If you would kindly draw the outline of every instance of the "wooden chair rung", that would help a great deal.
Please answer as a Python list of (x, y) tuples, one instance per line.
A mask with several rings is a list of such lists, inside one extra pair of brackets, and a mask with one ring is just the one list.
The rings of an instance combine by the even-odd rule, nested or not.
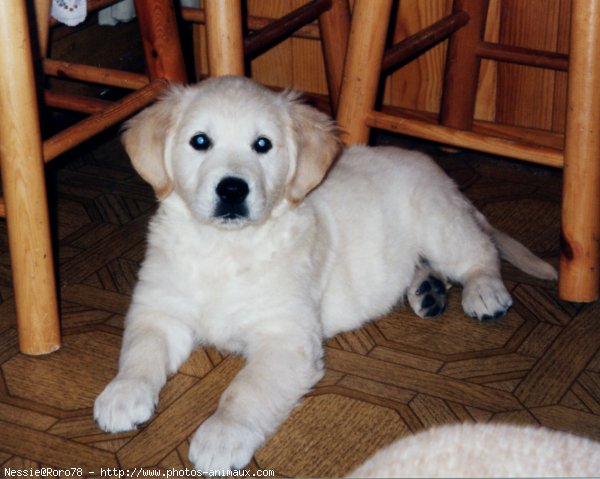
[(87, 114), (93, 115), (104, 111), (113, 104), (113, 102), (95, 98), (79, 95), (70, 94), (48, 90), (44, 90), (44, 101), (46, 105), (55, 108)]
[(273, 21), (263, 28), (250, 34), (244, 41), (244, 46), (245, 54), (251, 57), (255, 56), (273, 47), (288, 37), (303, 26), (317, 19), (323, 13), (332, 7), (332, 0), (314, 0), (308, 3), (284, 16), (279, 19)]
[(561, 133), (548, 130), (543, 130), (532, 128), (522, 127), (480, 120), (474, 120), (473, 125), (473, 132), (489, 136), (499, 137), (538, 147), (545, 147), (553, 150), (562, 151), (564, 147), (565, 136)]
[(476, 52), (479, 57), (485, 59), (550, 69), (561, 71), (567, 71), (569, 64), (569, 55), (526, 48), (497, 44), (489, 42), (482, 42), (478, 47)]
[[(206, 24), (206, 15), (204, 9), (189, 7), (181, 7), (181, 13), (182, 19), (189, 22), (199, 24)], [(314, 23), (310, 23), (301, 27), (294, 32), (292, 36), (299, 38), (314, 40), (319, 40), (321, 37), (318, 26)], [(251, 32), (257, 31), (262, 29), (277, 20), (272, 18), (257, 16), (252, 16), (248, 15), (246, 22), (248, 31)]]
[(563, 167), (563, 153), (559, 150), (515, 141), (503, 138), (467, 131), (458, 130), (440, 125), (436, 125), (425, 121), (394, 116), (375, 111), (371, 111), (367, 116), (366, 121), (368, 126), (382, 129), (462, 148), (466, 148), (528, 161), (543, 165), (555, 167)]
[(96, 83), (102, 85), (110, 86), (133, 90), (143, 87), (149, 83), (148, 76), (124, 71), (66, 62), (47, 58), (43, 60), (43, 70), (46, 75), (68, 79)]
[(386, 50), (382, 64), (382, 71), (387, 72), (412, 59), (441, 42), (468, 23), (469, 19), (469, 15), (461, 10), (445, 17), (426, 28), (410, 36)]
[(129, 95), (125, 98), (99, 113), (91, 116), (51, 137), (43, 142), (43, 156), (45, 163), (50, 161), (66, 151), (83, 142), (107, 128), (125, 119), (153, 101), (164, 89), (168, 85), (167, 81), (158, 79), (153, 81), (146, 86)]
[[(532, 145), (546, 147), (551, 149), (562, 150), (564, 146), (565, 137), (563, 133), (547, 130), (517, 126), (489, 121), (476, 119), (473, 123), (473, 132), (489, 136), (497, 137)], [(385, 114), (437, 124), (439, 117), (438, 113), (392, 106), (383, 105), (381, 111)]]

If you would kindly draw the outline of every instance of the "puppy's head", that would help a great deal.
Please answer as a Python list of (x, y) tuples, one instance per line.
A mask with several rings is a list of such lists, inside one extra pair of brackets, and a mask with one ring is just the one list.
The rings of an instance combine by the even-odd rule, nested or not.
[(297, 204), (322, 181), (337, 155), (340, 145), (335, 124), (325, 115), (299, 101), (299, 95), (294, 92), (276, 93), (248, 79), (240, 77), (221, 77), (207, 80), (191, 87), (173, 86), (161, 99), (128, 122), (123, 137), (123, 142), (136, 170), (154, 189), (160, 201), (172, 194), (178, 194), (199, 221), (225, 227), (242, 227), (248, 224), (259, 224), (267, 220), (275, 209)]

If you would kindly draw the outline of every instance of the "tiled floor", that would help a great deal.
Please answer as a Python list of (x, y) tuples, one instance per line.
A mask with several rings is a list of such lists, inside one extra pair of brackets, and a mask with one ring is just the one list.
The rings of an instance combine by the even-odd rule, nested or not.
[[(600, 303), (583, 306), (558, 301), (555, 285), (530, 278), (505, 264), (504, 275), (516, 303), (507, 316), (497, 321), (479, 322), (462, 315), (459, 289), (452, 290), (449, 309), (439, 320), (421, 320), (400, 304), (393, 313), (355, 332), (336, 337), (327, 343), (327, 375), (277, 432), (257, 453), (251, 467), (275, 470), (280, 476), (336, 476), (346, 473), (379, 448), (394, 439), (434, 425), (460, 421), (494, 421), (536, 424), (574, 432), (600, 440)], [(239, 358), (225, 357), (213, 349), (198, 350), (164, 388), (155, 419), (135, 432), (113, 435), (101, 433), (92, 419), (93, 400), (116, 371), (124, 315), (144, 250), (145, 227), (155, 207), (152, 190), (136, 176), (115, 137), (109, 137), (93, 149), (85, 148), (74, 158), (51, 167), (49, 172), (56, 229), (64, 343), (62, 349), (48, 357), (27, 357), (18, 353), (5, 224), (0, 222), (0, 466), (19, 469), (49, 466), (56, 468), (80, 467), (85, 474), (105, 468), (162, 467), (188, 468), (187, 451), (191, 434), (214, 409), (221, 392), (243, 364)], [(495, 225), (513, 235), (556, 265), (558, 256), (560, 173), (474, 154), (445, 154), (434, 148), (425, 145)]]

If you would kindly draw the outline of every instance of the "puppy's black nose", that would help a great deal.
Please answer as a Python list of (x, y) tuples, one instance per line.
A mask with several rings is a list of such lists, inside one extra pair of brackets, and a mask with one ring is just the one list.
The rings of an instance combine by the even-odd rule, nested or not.
[(218, 196), (223, 202), (234, 205), (238, 205), (244, 202), (249, 192), (248, 184), (242, 179), (234, 177), (226, 177), (220, 181), (216, 188), (216, 192)]

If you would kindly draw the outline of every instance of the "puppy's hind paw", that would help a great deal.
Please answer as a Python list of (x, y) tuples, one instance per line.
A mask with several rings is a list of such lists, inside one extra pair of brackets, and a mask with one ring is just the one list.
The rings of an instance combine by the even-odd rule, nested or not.
[(483, 320), (497, 319), (505, 315), (512, 305), (512, 298), (502, 282), (499, 278), (482, 275), (468, 281), (464, 286), (463, 291), (462, 305), (464, 310), (467, 315)]
[(407, 293), (407, 299), (412, 308), (417, 315), (422, 318), (432, 318), (441, 314), (445, 311), (447, 304), (447, 288), (445, 278), (438, 273), (426, 270), (422, 270), (417, 273)]

